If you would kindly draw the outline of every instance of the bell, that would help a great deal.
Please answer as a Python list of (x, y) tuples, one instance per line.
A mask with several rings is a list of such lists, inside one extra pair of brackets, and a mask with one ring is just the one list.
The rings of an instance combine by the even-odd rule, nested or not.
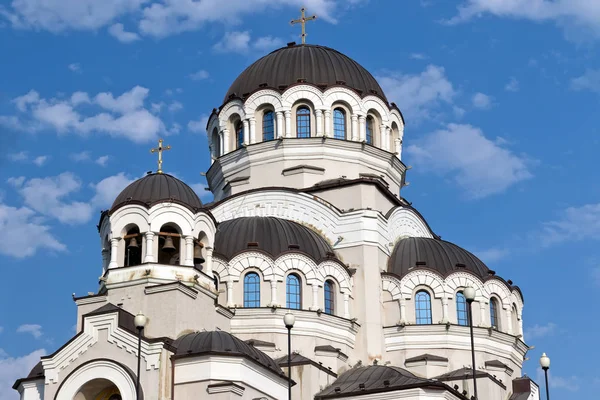
[(135, 236), (130, 239), (129, 245), (128, 243), (128, 248), (138, 248), (138, 244)]
[(201, 264), (205, 262), (205, 260), (202, 255), (201, 247), (197, 244), (194, 247), (194, 264)]
[(173, 240), (171, 236), (167, 236), (165, 242), (165, 243), (162, 248), (163, 251), (168, 252), (175, 252), (176, 250), (176, 249), (174, 245)]

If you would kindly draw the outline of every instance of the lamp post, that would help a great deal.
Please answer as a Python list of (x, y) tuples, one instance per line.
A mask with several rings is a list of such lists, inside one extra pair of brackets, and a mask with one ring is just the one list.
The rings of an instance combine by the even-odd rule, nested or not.
[(136, 328), (138, 332), (138, 350), (137, 371), (136, 394), (136, 399), (139, 400), (140, 398), (140, 377), (141, 355), (141, 342), (142, 332), (147, 322), (147, 318), (141, 311), (134, 317), (134, 323)]
[(472, 308), (472, 304), (475, 298), (476, 293), (474, 288), (469, 286), (464, 289), (463, 294), (468, 305), (468, 315), (470, 331), (471, 346), (472, 364), (472, 368), (474, 391), (474, 396), (475, 400), (478, 400), (476, 377), (476, 370), (475, 359), (474, 342), (473, 327)]
[(288, 356), (287, 360), (288, 368), (288, 400), (292, 400), (291, 384), (292, 380), (291, 379), (291, 330), (295, 322), (295, 317), (292, 313), (288, 311), (284, 316), (283, 320), (286, 327), (288, 331)]
[(547, 400), (551, 399), (550, 398), (549, 396), (548, 375), (548, 370), (550, 366), (550, 359), (546, 354), (544, 352), (540, 358), (540, 365), (544, 371), (545, 375), (546, 394)]

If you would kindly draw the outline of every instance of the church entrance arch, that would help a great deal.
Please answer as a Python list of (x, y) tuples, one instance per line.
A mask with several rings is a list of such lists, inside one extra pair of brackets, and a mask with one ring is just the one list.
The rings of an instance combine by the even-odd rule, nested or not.
[(135, 400), (136, 398), (134, 377), (131, 372), (119, 364), (109, 360), (95, 360), (81, 366), (71, 373), (64, 382), (55, 397), (55, 400)]

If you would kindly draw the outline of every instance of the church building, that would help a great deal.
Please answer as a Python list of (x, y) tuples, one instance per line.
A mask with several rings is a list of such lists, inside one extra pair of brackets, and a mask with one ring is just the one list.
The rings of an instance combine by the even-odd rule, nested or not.
[[(23, 400), (235, 400), (288, 400), (288, 384), (293, 399), (393, 400), (467, 400), (475, 397), (474, 370), (478, 400), (539, 400), (539, 387), (521, 371), (529, 348), (523, 336), (524, 294), (466, 249), (442, 239), (414, 206), (400, 195), (409, 169), (401, 159), (406, 124), (399, 106), (389, 101), (376, 79), (356, 61), (329, 47), (291, 43), (257, 60), (239, 75), (208, 119), (207, 132), (211, 161), (206, 177), (215, 201), (205, 205), (188, 185), (162, 169), (163, 151), (171, 148), (158, 142), (159, 169), (125, 187), (98, 222), (100, 277), (97, 293), (73, 299), (77, 306), (77, 334), (53, 353), (43, 357), (27, 377), (17, 380), (13, 386)], [(469, 315), (472, 319), (474, 362), (472, 356)], [(285, 314), (293, 315), (293, 326), (284, 324)], [(177, 155), (176, 147), (163, 156)], [(474, 299), (465, 294), (474, 290)]]

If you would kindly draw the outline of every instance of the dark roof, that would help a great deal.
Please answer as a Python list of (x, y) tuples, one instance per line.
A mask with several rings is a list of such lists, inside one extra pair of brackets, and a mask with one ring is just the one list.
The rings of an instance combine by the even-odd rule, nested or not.
[(423, 354), (418, 356), (406, 359), (405, 362), (406, 363), (422, 361), (436, 361), (447, 362), (448, 358), (438, 356), (429, 354)]
[(153, 173), (135, 181), (125, 188), (116, 198), (111, 208), (110, 213), (123, 206), (129, 204), (137, 204), (149, 208), (156, 204), (163, 202), (172, 202), (180, 204), (194, 211), (202, 207), (202, 204), (199, 198), (192, 188), (178, 179), (168, 174), (160, 173)]
[(329, 257), (335, 257), (332, 248), (324, 238), (309, 228), (295, 222), (274, 217), (243, 217), (221, 222), (218, 226), (215, 238), (214, 252), (230, 259), (240, 252), (254, 249), (263, 251), (276, 258), (283, 253), (291, 251), (303, 252), (317, 261)]
[(531, 392), (531, 386), (533, 385), (539, 388), (537, 384), (527, 376), (522, 376), (524, 377), (517, 378), (512, 381), (512, 385), (513, 393), (509, 399), (510, 400), (526, 400), (530, 398)]
[(267, 88), (278, 90), (284, 90), (289, 86), (300, 83), (308, 83), (319, 87), (323, 90), (333, 86), (344, 86), (353, 89), (363, 96), (371, 94), (376, 95), (387, 101), (382, 89), (373, 76), (364, 68), (352, 59), (333, 49), (322, 46), (305, 44), (301, 45), (293, 44), (274, 51), (258, 60), (243, 71), (233, 83), (224, 98), (224, 103), (233, 97), (246, 98), (252, 93), (260, 89)]
[(471, 253), (464, 249), (450, 242), (432, 238), (414, 237), (400, 239), (395, 246), (388, 263), (388, 272), (401, 277), (416, 269), (428, 269), (437, 271), (444, 277), (453, 272), (460, 271), (467, 271), (485, 280), (489, 277), (489, 270), (484, 263)]
[[(441, 382), (449, 381), (453, 381), (467, 379), (471, 379), (473, 376), (473, 372), (471, 368), (464, 367), (444, 374), (433, 378)], [(503, 388), (506, 389), (505, 383), (503, 383), (494, 376), (484, 371), (478, 370), (475, 372), (476, 378), (488, 378)]]
[[(290, 360), (290, 367), (305, 365), (311, 365), (328, 374), (337, 379), (337, 374), (332, 371), (331, 368), (327, 368), (320, 363), (318, 363), (315, 361), (297, 353), (292, 353)], [(286, 355), (275, 360), (277, 364), (281, 367), (287, 367), (288, 363), (288, 356)]]
[(418, 377), (411, 373), (401, 368), (393, 366), (372, 365), (372, 366), (357, 367), (349, 370), (340, 375), (340, 377), (329, 386), (315, 396), (316, 400), (341, 397), (364, 395), (371, 393), (394, 391), (418, 387), (424, 387), (437, 388), (450, 391), (461, 399), (466, 398), (443, 383)]
[(498, 360), (493, 360), (491, 361), (486, 361), (485, 364), (486, 368), (489, 367), (494, 367), (506, 369), (512, 373), (513, 371), (513, 369), (511, 368), (506, 364)]
[(16, 390), (17, 390), (21, 383), (23, 382), (36, 380), (45, 378), (43, 366), (41, 361), (39, 361), (32, 369), (26, 378), (23, 378), (19, 379), (13, 384), (12, 388)]
[(260, 350), (225, 331), (211, 331), (207, 332), (199, 332), (187, 334), (179, 338), (173, 342), (173, 346), (177, 348), (175, 357), (181, 357), (203, 355), (223, 355), (243, 357), (248, 359), (266, 368), (276, 374), (283, 376), (283, 372), (274, 360)]

